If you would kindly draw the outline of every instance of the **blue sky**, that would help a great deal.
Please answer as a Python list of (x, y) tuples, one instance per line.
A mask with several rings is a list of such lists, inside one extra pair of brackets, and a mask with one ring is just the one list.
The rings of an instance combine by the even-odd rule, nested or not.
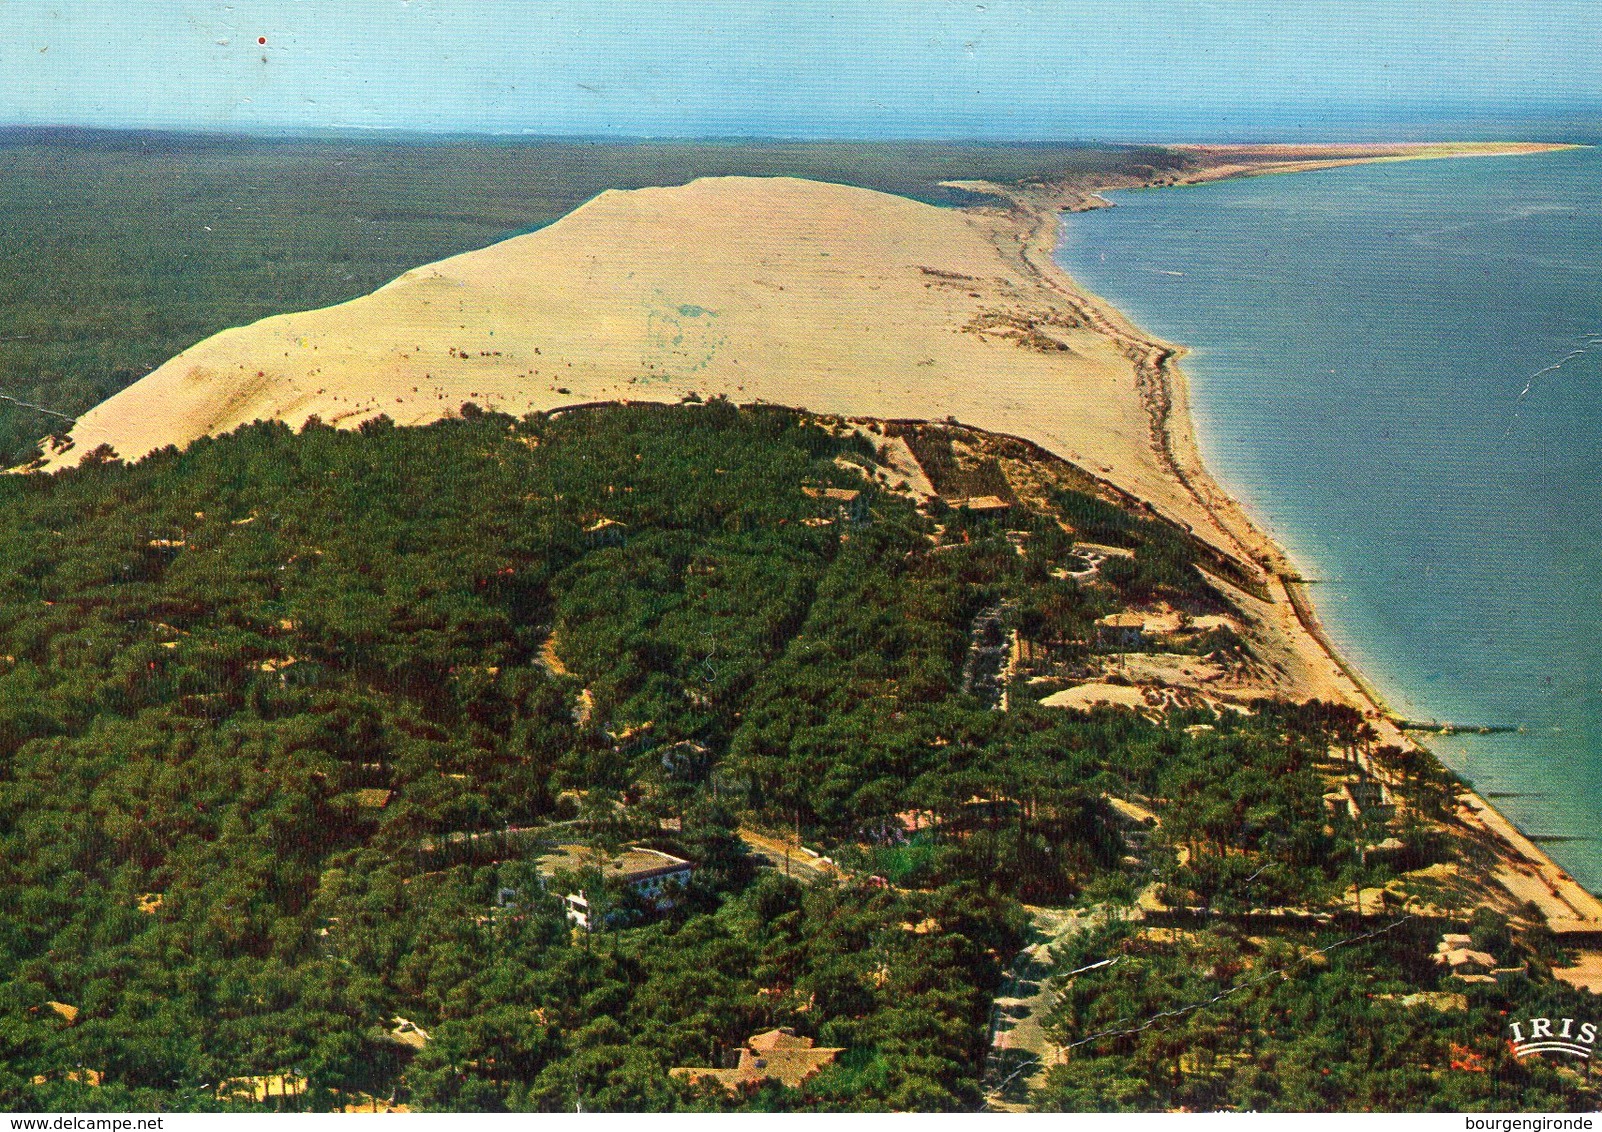
[(62, 124), (232, 130), (367, 128), (649, 136), (939, 137), (1152, 139), (1430, 135), (1450, 126), (1457, 135), (1596, 134), (1602, 114), (1602, 3), (1597, 0), (983, 0), (0, 0), (0, 124)]

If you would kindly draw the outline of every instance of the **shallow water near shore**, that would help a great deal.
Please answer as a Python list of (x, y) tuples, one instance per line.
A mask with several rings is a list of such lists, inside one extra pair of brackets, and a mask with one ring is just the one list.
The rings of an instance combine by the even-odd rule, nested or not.
[(1118, 207), (1066, 217), (1057, 259), (1080, 283), (1114, 303), (1149, 333), (1186, 346), (1192, 414), (1207, 465), (1313, 579), (1319, 614), (1331, 637), (1399, 712), (1411, 718), (1519, 726), (1519, 733), (1430, 739), (1431, 746), (1531, 836), (1549, 839), (1549, 853), (1593, 891), (1602, 889), (1602, 205), (1602, 150), (1573, 150), (1540, 155), (1377, 164), (1176, 188), (1109, 193)]

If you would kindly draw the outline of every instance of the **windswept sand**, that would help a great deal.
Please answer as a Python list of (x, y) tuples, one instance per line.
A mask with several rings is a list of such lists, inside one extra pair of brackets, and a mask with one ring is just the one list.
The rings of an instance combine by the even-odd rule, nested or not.
[(1138, 687), (1097, 682), (1090, 682), (1056, 692), (1039, 700), (1042, 706), (1087, 710), (1100, 706), (1121, 706), (1144, 710), (1148, 705), (1148, 699)]
[(674, 401), (692, 392), (856, 416), (946, 418), (1027, 437), (1191, 522), (1207, 521), (1165, 472), (1150, 443), (1151, 423), (1123, 343), (1088, 325), (1059, 288), (1019, 265), (1028, 232), (1011, 215), (943, 209), (868, 190), (793, 179), (715, 178), (679, 187), (606, 192), (545, 229), (409, 272), (373, 294), (331, 308), (273, 317), (204, 340), (84, 416), (46, 468), (64, 467), (103, 443), (127, 459), (260, 419), (278, 418), (297, 426), (311, 415), (348, 427), (382, 413), (405, 425), (453, 414), (467, 401), (513, 413), (616, 399)]

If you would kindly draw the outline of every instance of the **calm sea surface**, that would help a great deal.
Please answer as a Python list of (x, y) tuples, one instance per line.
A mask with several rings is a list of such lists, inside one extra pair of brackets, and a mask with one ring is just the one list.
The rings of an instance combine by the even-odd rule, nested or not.
[(1196, 427), (1208, 465), (1313, 578), (1320, 614), (1332, 636), (1397, 709), (1415, 718), (1521, 726), (1519, 734), (1434, 739), (1436, 752), (1473, 782), (1590, 888), (1602, 888), (1602, 151), (1386, 164), (1111, 195), (1118, 207), (1066, 218), (1059, 263), (1161, 338), (1186, 345)]

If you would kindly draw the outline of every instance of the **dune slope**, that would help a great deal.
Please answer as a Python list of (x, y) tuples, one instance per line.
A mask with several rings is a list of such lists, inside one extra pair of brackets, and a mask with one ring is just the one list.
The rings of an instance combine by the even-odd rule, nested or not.
[(264, 418), (298, 425), (311, 415), (348, 427), (382, 413), (402, 424), (419, 424), (456, 412), (465, 401), (513, 413), (612, 399), (676, 400), (690, 393), (796, 405), (831, 413), (961, 420), (1034, 440), (1186, 521), (1207, 527), (1207, 517), (1162, 468), (1126, 344), (1089, 322), (1061, 279), (1046, 278), (1023, 254), (1031, 233), (1013, 214), (951, 211), (868, 190), (786, 178), (714, 178), (679, 187), (606, 192), (545, 229), (411, 271), (368, 296), (330, 308), (272, 317), (201, 341), (84, 416), (45, 467), (64, 467), (104, 443), (126, 459)]

